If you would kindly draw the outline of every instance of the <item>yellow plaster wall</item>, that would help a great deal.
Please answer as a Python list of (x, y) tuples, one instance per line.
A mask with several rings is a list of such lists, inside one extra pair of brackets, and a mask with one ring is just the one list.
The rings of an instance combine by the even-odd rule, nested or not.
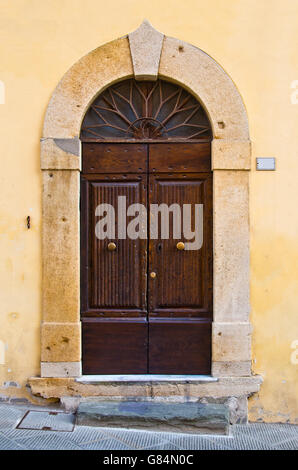
[[(28, 377), (39, 374), (41, 303), (41, 178), (39, 158), (39, 141), (44, 114), (51, 94), (60, 79), (73, 63), (92, 49), (135, 30), (145, 17), (160, 31), (198, 46), (217, 60), (233, 79), (243, 97), (248, 112), (253, 150), (253, 168), (250, 179), (251, 257), (251, 293), (253, 333), (253, 370), (265, 378), (259, 395), (250, 399), (250, 420), (293, 422), (298, 419), (298, 366), (292, 343), (298, 339), (298, 210), (298, 104), (291, 103), (291, 83), (298, 78), (298, 0), (153, 0), (116, 0), (109, 2), (99, 0), (0, 0), (0, 80), (5, 86), (5, 104), (1, 83), (0, 92), (0, 339), (0, 396), (29, 396), (25, 388)], [(256, 156), (274, 156), (277, 160), (277, 172), (255, 172)], [(26, 218), (30, 214), (32, 224), (30, 231), (26, 226)]]

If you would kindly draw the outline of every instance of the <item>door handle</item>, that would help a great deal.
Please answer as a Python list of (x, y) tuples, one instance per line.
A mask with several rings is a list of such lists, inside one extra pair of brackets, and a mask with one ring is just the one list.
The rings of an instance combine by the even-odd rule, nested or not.
[(185, 245), (184, 243), (180, 241), (180, 243), (179, 241), (176, 245), (176, 248), (179, 250), (183, 250), (185, 249)]
[(110, 242), (107, 246), (108, 251), (115, 251), (117, 247), (116, 248), (116, 244), (114, 242)]

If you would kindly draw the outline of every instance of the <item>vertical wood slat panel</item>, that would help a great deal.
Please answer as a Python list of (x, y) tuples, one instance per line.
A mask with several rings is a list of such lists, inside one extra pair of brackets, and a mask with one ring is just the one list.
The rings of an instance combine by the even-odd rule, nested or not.
[(187, 309), (193, 310), (193, 314), (201, 312), (211, 315), (212, 309), (212, 298), (209, 291), (212, 290), (212, 178), (208, 173), (187, 175), (175, 174), (166, 174), (150, 175), (150, 203), (160, 204), (164, 203), (169, 206), (174, 203), (178, 203), (181, 208), (182, 215), (183, 204), (192, 204), (192, 222), (194, 222), (194, 204), (203, 204), (204, 220), (203, 247), (199, 250), (177, 250), (176, 245), (178, 241), (188, 242), (183, 235), (183, 226), (180, 240), (173, 239), (170, 231), (170, 239), (161, 239), (161, 231), (157, 240), (150, 240), (150, 271), (157, 272), (157, 277), (150, 281), (149, 296), (150, 315), (154, 315), (155, 311), (161, 313), (162, 309), (170, 309), (172, 315), (179, 315), (179, 309), (182, 316), (191, 316), (191, 312), (186, 313)]
[[(137, 239), (133, 240), (129, 238), (123, 239), (118, 239), (118, 196), (126, 196), (127, 207), (134, 203), (143, 203), (146, 207), (146, 177), (142, 175), (131, 175), (124, 180), (118, 175), (106, 175), (104, 179), (100, 176), (84, 176), (85, 184), (89, 187), (88, 196), (89, 203), (84, 205), (89, 207), (89, 226), (81, 229), (88, 232), (88, 236), (84, 235), (83, 239), (88, 238), (89, 249), (88, 266), (89, 270), (88, 285), (88, 298), (83, 315), (92, 310), (104, 312), (119, 310), (120, 314), (130, 311), (146, 311), (145, 301), (146, 297), (145, 287), (146, 281), (146, 240)], [(107, 247), (110, 239), (99, 240), (95, 234), (95, 226), (100, 218), (95, 216), (96, 206), (101, 203), (109, 203), (115, 208), (116, 230), (114, 241), (117, 247), (115, 251), (108, 251)], [(86, 222), (86, 217), (82, 216), (82, 221)], [(86, 260), (82, 259), (83, 266)], [(128, 217), (127, 222), (132, 218)], [(87, 255), (85, 251), (83, 256)]]

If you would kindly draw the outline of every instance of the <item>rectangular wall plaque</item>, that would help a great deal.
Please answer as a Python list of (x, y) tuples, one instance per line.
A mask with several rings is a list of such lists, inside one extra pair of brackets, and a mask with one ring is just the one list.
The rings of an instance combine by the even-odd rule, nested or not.
[(275, 162), (275, 158), (273, 157), (267, 157), (265, 158), (258, 158), (256, 159), (257, 163), (257, 167), (256, 165), (257, 170), (266, 171), (274, 171), (276, 168)]

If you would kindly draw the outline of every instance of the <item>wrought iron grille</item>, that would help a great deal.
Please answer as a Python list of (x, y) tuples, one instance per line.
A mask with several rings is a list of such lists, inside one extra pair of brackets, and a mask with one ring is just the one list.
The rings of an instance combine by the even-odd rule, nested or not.
[(212, 138), (211, 126), (205, 111), (195, 97), (181, 87), (163, 80), (138, 82), (133, 79), (128, 79), (111, 86), (98, 96), (90, 106), (83, 121), (81, 132), (81, 140), (86, 141), (142, 140), (187, 140), (208, 139)]

